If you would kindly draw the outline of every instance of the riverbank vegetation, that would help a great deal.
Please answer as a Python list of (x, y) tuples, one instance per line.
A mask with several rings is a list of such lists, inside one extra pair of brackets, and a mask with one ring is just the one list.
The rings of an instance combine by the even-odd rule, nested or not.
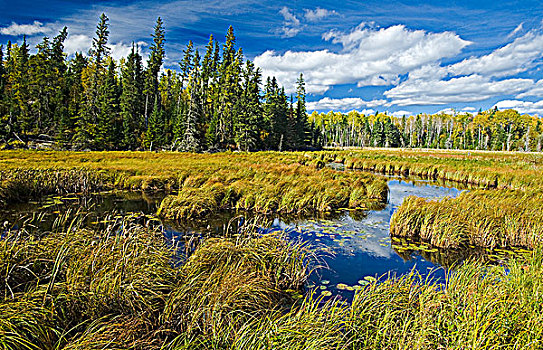
[(385, 179), (370, 174), (340, 172), (322, 167), (322, 161), (307, 161), (302, 153), (232, 153), (208, 154), (132, 152), (89, 153), (85, 152), (41, 152), (8, 151), (0, 153), (0, 163), (3, 167), (0, 189), (0, 198), (5, 203), (46, 194), (63, 194), (70, 190), (74, 192), (96, 191), (102, 189), (161, 190), (178, 191), (164, 199), (158, 214), (169, 219), (185, 219), (197, 217), (224, 209), (240, 209), (262, 213), (299, 213), (328, 212), (342, 208), (367, 208), (373, 200), (382, 203), (387, 201), (388, 190)]
[(346, 169), (357, 169), (376, 173), (420, 176), (424, 178), (448, 180), (476, 187), (469, 192), (461, 193), (458, 197), (439, 200), (425, 199), (413, 197), (407, 198), (394, 214), (391, 221), (391, 235), (426, 241), (437, 247), (446, 248), (463, 248), (474, 246), (490, 248), (523, 247), (532, 249), (538, 246), (543, 238), (543, 223), (541, 197), (543, 186), (543, 156), (536, 153), (529, 154), (497, 152), (419, 150), (397, 150), (374, 149), (362, 150), (311, 153), (313, 159), (343, 164)]
[(137, 223), (124, 220), (101, 226), (95, 230), (79, 227), (77, 217), (63, 216), (51, 232), (40, 232), (32, 223), (15, 231), (6, 232), (0, 246), (0, 273), (2, 277), (0, 301), (0, 349), (191, 349), (358, 349), (453, 348), (488, 349), (498, 347), (506, 349), (533, 349), (541, 346), (543, 313), (538, 297), (543, 291), (543, 263), (539, 249), (523, 258), (510, 260), (507, 266), (483, 266), (475, 262), (465, 263), (449, 275), (445, 287), (416, 274), (373, 281), (358, 290), (351, 305), (336, 299), (324, 300), (314, 293), (302, 298), (303, 287), (316, 261), (311, 249), (302, 244), (290, 243), (275, 235), (257, 235), (252, 231), (239, 228), (224, 238), (208, 239), (198, 246), (190, 257), (176, 254), (176, 247), (166, 245), (160, 229), (146, 223)]

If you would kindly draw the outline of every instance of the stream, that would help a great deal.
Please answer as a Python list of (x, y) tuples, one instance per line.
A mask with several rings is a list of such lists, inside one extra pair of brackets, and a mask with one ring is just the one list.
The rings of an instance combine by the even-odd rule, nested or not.
[[(389, 189), (389, 202), (376, 210), (360, 211), (340, 210), (323, 218), (308, 218), (277, 216), (269, 218), (269, 223), (261, 232), (283, 231), (290, 240), (301, 240), (319, 249), (322, 263), (329, 268), (319, 269), (311, 278), (308, 287), (326, 296), (338, 295), (347, 300), (351, 299), (354, 291), (378, 277), (388, 274), (402, 275), (408, 273), (414, 269), (422, 275), (430, 275), (443, 282), (447, 268), (469, 256), (469, 252), (439, 250), (419, 243), (402, 241), (389, 237), (389, 224), (392, 215), (407, 196), (414, 196), (432, 198), (456, 197), (462, 190), (446, 184), (431, 180), (412, 179), (395, 176), (387, 176)], [(40, 223), (46, 229), (51, 226), (56, 217), (70, 208), (87, 214), (87, 224), (94, 225), (113, 211), (118, 218), (135, 212), (152, 217), (165, 194), (159, 193), (151, 195), (139, 192), (116, 192), (97, 194), (88, 198), (75, 197), (48, 197), (42, 200), (23, 204), (15, 204), (0, 212), (0, 222), (10, 221), (15, 229), (21, 222), (22, 218), (44, 213)], [(164, 234), (169, 241), (176, 241), (185, 236), (189, 235), (202, 238), (211, 235), (222, 235), (232, 218), (239, 217), (240, 213), (227, 212), (210, 216), (204, 221), (196, 221), (186, 224), (163, 222)]]

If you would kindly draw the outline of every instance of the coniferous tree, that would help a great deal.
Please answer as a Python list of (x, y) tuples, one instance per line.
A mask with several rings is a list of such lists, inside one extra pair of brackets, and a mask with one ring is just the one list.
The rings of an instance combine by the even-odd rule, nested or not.
[(143, 108), (143, 99), (144, 75), (142, 63), (142, 58), (137, 49), (133, 43), (131, 52), (127, 58), (126, 62), (122, 70), (122, 91), (120, 103), (121, 115), (123, 124), (122, 129), (123, 138), (122, 146), (126, 149), (133, 150), (139, 147), (142, 134), (144, 131)]
[(183, 139), (181, 143), (181, 149), (187, 151), (198, 152), (201, 148), (201, 140), (202, 104), (201, 97), (202, 89), (200, 59), (198, 51), (196, 49), (191, 66), (191, 71), (189, 83), (189, 93), (190, 99), (187, 108), (187, 113), (185, 119), (185, 125)]
[(150, 47), (150, 53), (148, 61), (148, 66), (146, 71), (145, 92), (145, 105), (144, 109), (145, 123), (146, 128), (151, 127), (148, 115), (148, 114), (151, 109), (155, 113), (154, 103), (160, 103), (158, 96), (158, 74), (162, 66), (165, 53), (164, 47), (165, 31), (162, 19), (158, 16), (152, 37), (153, 39), (153, 43)]
[(117, 134), (119, 123), (116, 117), (118, 109), (117, 83), (115, 73), (115, 62), (109, 57), (108, 69), (103, 81), (100, 85), (99, 90), (99, 94), (97, 99), (98, 107), (98, 112), (96, 130), (96, 135), (94, 141), (94, 149), (105, 150), (115, 148), (115, 140), (119, 139)]
[(236, 132), (235, 139), (238, 149), (248, 151), (256, 148), (259, 144), (259, 130), (261, 129), (260, 118), (262, 111), (260, 97), (260, 93), (261, 75), (259, 69), (255, 69), (254, 65), (251, 61), (247, 61), (243, 74), (243, 94), (241, 98), (241, 104), (243, 108), (238, 117), (236, 127)]
[(306, 108), (306, 100), (305, 83), (302, 72), (297, 81), (297, 87), (296, 91), (297, 95), (296, 110), (296, 118), (295, 131), (296, 137), (295, 148), (299, 148), (307, 145), (310, 138), (310, 129), (308, 123), (307, 113)]

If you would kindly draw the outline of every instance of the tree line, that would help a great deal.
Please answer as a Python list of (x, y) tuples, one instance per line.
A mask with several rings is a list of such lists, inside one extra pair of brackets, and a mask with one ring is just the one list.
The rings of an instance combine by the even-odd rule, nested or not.
[(70, 58), (64, 51), (64, 43), (68, 35), (67, 28), (63, 28), (53, 39), (46, 37), (36, 46), (37, 53), (31, 54), (25, 37), (20, 45), (8, 42), (6, 46), (0, 46), (0, 143), (6, 147), (26, 146), (38, 142), (48, 142), (61, 149), (90, 150), (152, 150), (165, 149), (189, 151), (222, 150), (231, 149), (244, 150), (269, 149), (274, 150), (299, 149), (318, 146), (321, 142), (320, 135), (307, 117), (305, 102), (305, 83), (301, 73), (297, 81), (295, 101), (293, 96), (288, 97), (275, 78), (268, 78), (263, 87), (261, 70), (244, 57), (243, 50), (236, 47), (236, 40), (232, 26), (227, 31), (225, 43), (221, 45), (211, 35), (204, 52), (200, 53), (191, 40), (180, 55), (179, 70), (162, 69), (165, 57), (165, 28), (161, 18), (157, 18), (146, 63), (139, 47), (133, 43), (130, 54), (117, 62), (110, 55), (108, 17), (102, 13), (88, 54), (77, 53)]
[(346, 114), (332, 111), (326, 114), (314, 112), (309, 116), (309, 120), (322, 134), (324, 146), (355, 147), (389, 147), (424, 148), (511, 151), (541, 151), (543, 140), (543, 124), (540, 117), (523, 115), (512, 109), (499, 111), (496, 107), (486, 111), (481, 110), (477, 113), (425, 114), (397, 117), (378, 112), (366, 116), (354, 110)]

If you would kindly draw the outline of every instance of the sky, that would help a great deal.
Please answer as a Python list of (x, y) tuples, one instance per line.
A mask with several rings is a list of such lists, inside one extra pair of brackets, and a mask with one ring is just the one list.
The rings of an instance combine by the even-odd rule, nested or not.
[(128, 55), (132, 42), (138, 43), (145, 55), (157, 16), (164, 20), (166, 31), (166, 53), (165, 68), (176, 69), (189, 39), (202, 51), (211, 33), (222, 42), (228, 26), (234, 27), (238, 45), (242, 47), (247, 58), (253, 60), (262, 70), (264, 77), (275, 76), (288, 92), (293, 94), (297, 77), (303, 72), (306, 82), (308, 110), (321, 112), (358, 110), (365, 113), (388, 112), (398, 116), (442, 111), (471, 112), (496, 106), (500, 109), (514, 108), (523, 113), (543, 115), (543, 2), (530, 0), (518, 1), (477, 0), (453, 1), (415, 1), (355, 0), (337, 1), (303, 0), (277, 1), (245, 0), (200, 1), (186, 0), (85, 1), (73, 0), (0, 0), (0, 43), (21, 42), (24, 34), (31, 45), (35, 45), (45, 36), (54, 37), (64, 26), (68, 27), (69, 36), (65, 44), (67, 53), (88, 52), (99, 16), (103, 11), (110, 19), (110, 44), (114, 59)]

